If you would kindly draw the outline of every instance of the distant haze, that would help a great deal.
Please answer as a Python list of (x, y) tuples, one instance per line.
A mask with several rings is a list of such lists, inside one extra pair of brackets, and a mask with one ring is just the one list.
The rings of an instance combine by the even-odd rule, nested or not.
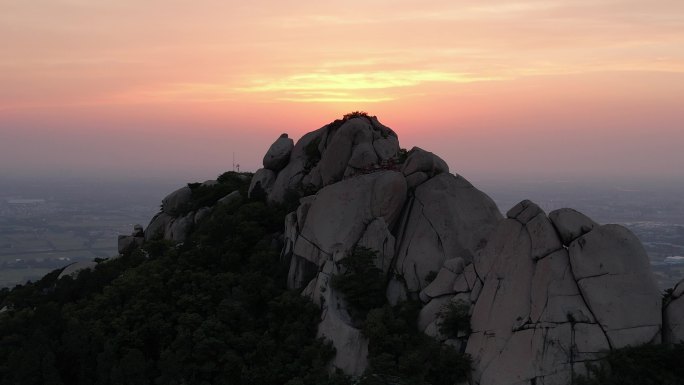
[(666, 182), (684, 180), (684, 1), (443, 1), (246, 2), (228, 1), (96, 1), (66, 0), (0, 1), (0, 176), (44, 176), (155, 177), (201, 180), (231, 169), (234, 155), (242, 170), (256, 171), (267, 148), (284, 131), (295, 139), (352, 110), (366, 110), (397, 131), (403, 147), (419, 146), (441, 155), (455, 172), (470, 178), (551, 178), (555, 180), (651, 179)]

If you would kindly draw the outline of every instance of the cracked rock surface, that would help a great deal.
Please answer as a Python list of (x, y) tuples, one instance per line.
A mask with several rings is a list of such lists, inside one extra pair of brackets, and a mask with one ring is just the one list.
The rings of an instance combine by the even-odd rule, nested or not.
[[(368, 343), (351, 316), (343, 295), (330, 287), (331, 278), (344, 272), (340, 261), (360, 246), (376, 251), (375, 265), (385, 274), (386, 298), (391, 305), (408, 298), (423, 304), (417, 320), (419, 331), (471, 355), (473, 362), (472, 385), (567, 385), (572, 376), (585, 373), (585, 363), (600, 359), (607, 350), (661, 340), (675, 342), (684, 339), (684, 283), (677, 287), (663, 312), (660, 295), (653, 280), (647, 255), (633, 233), (618, 225), (600, 225), (574, 209), (557, 209), (548, 215), (536, 204), (528, 200), (518, 203), (503, 217), (493, 200), (460, 176), (450, 173), (447, 163), (436, 155), (417, 147), (403, 154), (396, 134), (373, 117), (359, 116), (334, 122), (306, 135), (290, 148), (288, 162), (257, 171), (251, 185), (260, 186), (270, 202), (281, 203), (294, 192), (299, 198), (299, 207), (286, 217), (281, 258), (289, 264), (288, 287), (299, 290), (323, 310), (317, 333), (331, 341), (337, 352), (331, 365), (357, 377), (367, 368)], [(441, 335), (440, 326), (443, 310), (455, 302), (469, 310), (471, 331), (452, 336)], [(154, 219), (147, 231), (172, 228), (175, 220), (164, 212)]]
[(507, 384), (568, 384), (573, 375), (585, 373), (585, 362), (600, 359), (603, 352), (621, 347), (659, 341), (659, 332), (661, 327), (660, 296), (651, 275), (648, 259), (636, 237), (625, 228), (615, 225), (599, 226), (579, 213), (571, 213), (576, 226), (560, 225), (551, 220), (560, 218), (555, 215), (549, 219), (539, 207), (530, 201), (524, 201), (512, 208), (475, 264), (478, 275), (484, 280), (484, 286), (475, 304), (471, 320), (472, 333), (465, 349), (474, 359), (473, 383), (482, 385)]

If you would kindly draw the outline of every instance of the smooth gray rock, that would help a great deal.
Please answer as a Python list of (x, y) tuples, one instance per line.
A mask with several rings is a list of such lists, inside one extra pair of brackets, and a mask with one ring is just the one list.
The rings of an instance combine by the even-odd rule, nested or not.
[(384, 161), (395, 158), (399, 152), (400, 148), (398, 139), (394, 136), (388, 136), (385, 138), (378, 138), (373, 141), (373, 147), (376, 153), (379, 160)]
[(394, 256), (395, 244), (395, 239), (389, 230), (387, 224), (383, 218), (375, 218), (368, 226), (357, 244), (357, 246), (368, 248), (376, 252), (375, 265), (384, 272), (386, 273), (390, 270), (392, 261)]
[(590, 231), (595, 227), (599, 225), (598, 224), (583, 214), (573, 209), (567, 208), (562, 208), (549, 213), (549, 218), (557, 230), (564, 245), (569, 245), (574, 240)]
[[(401, 209), (406, 198), (406, 185), (403, 177), (399, 172), (384, 171), (370, 174), (357, 176), (326, 187), (317, 193), (307, 213), (305, 222), (295, 248), (295, 253), (306, 258), (306, 254), (323, 255), (333, 255), (336, 251), (350, 252), (360, 239), (366, 230), (367, 224), (380, 217), (386, 224), (392, 225)], [(318, 265), (319, 261), (311, 260)]]
[(457, 274), (445, 268), (441, 268), (434, 280), (423, 289), (420, 293), (420, 297), (423, 302), (427, 302), (432, 298), (443, 296), (454, 292), (453, 287), (457, 277)]
[(156, 214), (148, 225), (144, 232), (145, 236), (145, 241), (149, 241), (158, 238), (167, 238), (167, 233), (169, 230), (172, 222), (174, 218), (165, 212), (161, 212)]
[(405, 162), (402, 167), (402, 172), (406, 177), (417, 172), (423, 172), (430, 177), (443, 173), (449, 173), (449, 168), (445, 161), (433, 153), (426, 151), (418, 147), (415, 147), (411, 149)]
[(650, 342), (658, 342), (658, 335), (662, 324), (661, 305), (661, 296), (651, 273), (649, 259), (639, 240), (627, 229), (618, 225), (604, 225), (596, 227), (591, 231), (572, 242), (569, 248), (570, 263), (581, 292), (590, 310), (606, 332), (613, 348), (618, 348), (630, 345), (637, 345)]
[(430, 178), (428, 174), (424, 172), (420, 171), (411, 174), (406, 177), (407, 183), (409, 189), (414, 189), (426, 181)]
[(184, 210), (186, 206), (190, 201), (192, 197), (192, 193), (191, 189), (187, 185), (173, 192), (167, 196), (162, 200), (162, 211), (168, 214), (173, 216), (177, 215)]
[(526, 223), (525, 227), (529, 234), (531, 239), (531, 257), (536, 260), (543, 258), (553, 252), (562, 248), (562, 244), (554, 227), (549, 219), (544, 213), (540, 213)]
[[(563, 249), (557, 251), (537, 262), (532, 279), (530, 320), (535, 323), (551, 323), (558, 324), (566, 322), (570, 319), (576, 322), (592, 323), (596, 321), (584, 302), (570, 267), (568, 251)], [(604, 348), (610, 347), (605, 343)]]
[(328, 145), (322, 155), (320, 163), (320, 172), (323, 185), (328, 185), (341, 180), (350, 160), (354, 146), (363, 143), (372, 143), (372, 127), (369, 121), (364, 118), (353, 118), (345, 122), (332, 136), (329, 133), (328, 140)]
[(254, 190), (258, 186), (267, 195), (271, 193), (274, 184), (276, 179), (276, 175), (273, 171), (268, 169), (262, 168), (257, 171), (253, 176), (248, 190), (248, 197), (252, 198)]
[(347, 165), (355, 169), (364, 170), (369, 170), (378, 164), (379, 159), (373, 147), (373, 144), (369, 142), (363, 142), (365, 143), (360, 143), (353, 148), (351, 156)]
[(417, 294), (426, 285), (425, 278), (432, 271), (439, 271), (445, 261), (459, 256), (467, 261), (471, 260), (495, 228), (501, 216), (494, 202), (486, 195), (475, 188), (461, 177), (448, 174), (440, 174), (419, 186), (415, 191), (415, 196), (410, 202), (400, 223), (398, 236), (397, 259), (394, 273), (404, 277), (409, 291)]
[(465, 268), (466, 264), (465, 260), (463, 258), (457, 257), (455, 258), (449, 259), (444, 262), (443, 268), (447, 269), (455, 274), (459, 274), (463, 272)]
[[(308, 150), (315, 141), (320, 140), (327, 127), (323, 127), (315, 131), (305, 134), (295, 145), (291, 152), (289, 163), (283, 169), (279, 171), (271, 188), (268, 194), (268, 202), (279, 203), (284, 202), (286, 195), (291, 191), (296, 191), (301, 187), (304, 177), (309, 166), (313, 166), (312, 161), (307, 153)], [(316, 183), (312, 180), (311, 182), (317, 187), (322, 187), (322, 183)]]
[(185, 216), (174, 219), (165, 235), (165, 239), (178, 243), (185, 241), (189, 235), (193, 227), (195, 213), (193, 212)]
[(392, 137), (397, 138), (397, 134), (390, 128), (384, 125), (380, 122), (376, 116), (370, 116), (368, 118), (371, 123), (373, 127), (379, 131), (381, 137)]
[(537, 216), (544, 213), (542, 209), (537, 205), (529, 200), (523, 200), (517, 204), (507, 212), (507, 217), (511, 219), (517, 219), (520, 223), (525, 224)]
[(270, 147), (263, 159), (263, 165), (265, 169), (269, 169), (277, 172), (283, 169), (287, 164), (289, 162), (291, 153), (294, 147), (294, 141), (289, 138), (287, 134), (282, 134)]
[(508, 218), (501, 221), (490, 237), (486, 246), (479, 255), (473, 262), (474, 268), (478, 275), (483, 278), (489, 275), (500, 255), (505, 251), (513, 248), (513, 244), (518, 241), (520, 234), (524, 228), (519, 222), (513, 219)]
[(141, 247), (144, 241), (144, 236), (129, 236), (119, 235), (118, 240), (118, 254), (125, 254), (137, 248)]
[(471, 319), (472, 334), (468, 338), (465, 352), (472, 356), (474, 365), (473, 382), (482, 385), (509, 384), (568, 384), (573, 374), (583, 373), (585, 361), (598, 359), (600, 352), (611, 348), (606, 334), (585, 302), (574, 276), (567, 250), (560, 248), (541, 258), (532, 258), (560, 245), (560, 240), (545, 216), (530, 201), (516, 207), (500, 225), (474, 265), (484, 281), (482, 288), (471, 289), (480, 293), (470, 299), (475, 301)]
[(309, 196), (300, 198), (300, 203), (296, 211), (297, 231), (301, 232), (305, 223), (306, 223), (306, 218), (311, 205), (315, 199), (314, 194)]

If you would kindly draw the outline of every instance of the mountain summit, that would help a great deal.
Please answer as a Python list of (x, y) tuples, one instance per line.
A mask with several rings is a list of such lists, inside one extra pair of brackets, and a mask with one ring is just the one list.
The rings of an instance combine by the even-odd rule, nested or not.
[[(419, 330), (473, 357), (473, 384), (568, 384), (573, 376), (585, 373), (585, 363), (599, 359), (608, 350), (662, 341), (661, 296), (652, 277), (648, 258), (638, 239), (626, 228), (616, 225), (600, 225), (573, 209), (555, 210), (548, 215), (530, 200), (518, 203), (503, 219), (492, 199), (457, 174), (450, 173), (447, 164), (436, 155), (416, 147), (407, 152), (401, 150), (396, 133), (372, 117), (356, 113), (303, 136), (296, 145), (284, 146), (281, 137), (268, 150), (263, 167), (252, 179), (250, 193), (263, 189), (270, 201), (281, 202), (288, 193), (302, 195), (298, 209), (287, 216), (282, 258), (289, 261), (288, 285), (308, 297), (323, 310), (318, 334), (331, 340), (338, 352), (332, 364), (349, 374), (360, 375), (366, 370), (368, 344), (343, 293), (335, 289), (335, 279), (348, 273), (343, 262), (360, 247), (374, 251), (373, 265), (382, 272), (386, 299), (392, 306), (405, 299), (419, 300), (422, 305), (417, 321)], [(445, 309), (458, 304), (470, 315), (470, 327), (450, 336), (444, 334)], [(286, 160), (285, 148), (289, 148), (289, 160), (273, 168), (266, 159), (276, 155)]]
[[(437, 155), (416, 147), (408, 151), (401, 148), (396, 133), (374, 117), (357, 111), (305, 135), (296, 142), (283, 133), (266, 151), (262, 168), (252, 175), (229, 172), (214, 180), (186, 185), (163, 199), (161, 209), (144, 230), (137, 225), (131, 235), (119, 236), (120, 257), (94, 263), (75, 264), (26, 287), (0, 293), (0, 354), (0, 360), (16, 364), (0, 366), (0, 373), (12, 383), (140, 383), (377, 384), (565, 385), (621, 375), (634, 383), (678, 383), (684, 376), (677, 360), (684, 356), (684, 282), (661, 296), (651, 274), (648, 256), (637, 238), (623, 226), (598, 223), (569, 207), (547, 213), (527, 199), (502, 214), (492, 199), (455, 172)], [(46, 320), (57, 320), (44, 331)]]

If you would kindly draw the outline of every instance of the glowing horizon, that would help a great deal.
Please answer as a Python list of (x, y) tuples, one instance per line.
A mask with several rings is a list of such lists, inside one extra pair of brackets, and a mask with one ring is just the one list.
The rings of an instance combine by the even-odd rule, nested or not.
[[(352, 110), (365, 110), (379, 117), (398, 132), (403, 146), (420, 145), (446, 158), (454, 171), (469, 174), (505, 173), (603, 175), (634, 172), (675, 177), (684, 176), (684, 155), (677, 144), (684, 142), (684, 113), (679, 101), (684, 99), (684, 2), (667, 0), (652, 4), (640, 1), (494, 1), (483, 4), (461, 1), (434, 0), (418, 3), (407, 1), (298, 2), (293, 4), (266, 0), (258, 3), (210, 0), (192, 4), (184, 1), (44, 0), (25, 2), (0, 1), (0, 33), (4, 49), (0, 61), (0, 173), (45, 172), (124, 173), (135, 166), (143, 172), (204, 173), (228, 165), (226, 154), (238, 150), (247, 169), (256, 169), (267, 146), (284, 130), (296, 138)], [(207, 156), (181, 157), (188, 144)], [(567, 147), (553, 152), (562, 142)]]

